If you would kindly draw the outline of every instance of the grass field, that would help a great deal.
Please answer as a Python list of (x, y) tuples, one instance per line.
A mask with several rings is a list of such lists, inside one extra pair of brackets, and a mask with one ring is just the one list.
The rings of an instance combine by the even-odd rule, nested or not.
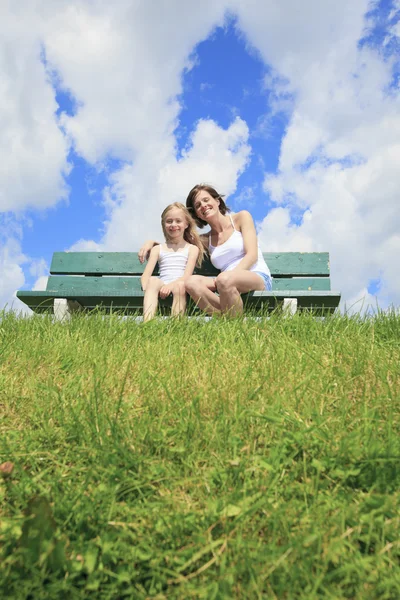
[(0, 463), (8, 462), (0, 479), (0, 597), (23, 599), (203, 598), (340, 599), (400, 599), (400, 316), (393, 313), (364, 319), (335, 316), (324, 321), (301, 315), (288, 320), (275, 316), (268, 320), (159, 320), (144, 325), (128, 319), (77, 316), (68, 324), (53, 324), (50, 318), (19, 318), (9, 312), (0, 316)]

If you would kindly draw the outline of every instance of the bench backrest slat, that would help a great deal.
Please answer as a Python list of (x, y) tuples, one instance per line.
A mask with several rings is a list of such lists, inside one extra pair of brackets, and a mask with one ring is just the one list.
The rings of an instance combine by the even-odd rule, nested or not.
[[(140, 263), (136, 252), (54, 252), (50, 272), (54, 275), (124, 275), (142, 275), (145, 266)], [(274, 278), (299, 276), (329, 277), (329, 252), (307, 253), (286, 252), (280, 253), (268, 253), (262, 253)], [(209, 262), (205, 261), (201, 269), (195, 271), (200, 274), (209, 275), (217, 273)]]

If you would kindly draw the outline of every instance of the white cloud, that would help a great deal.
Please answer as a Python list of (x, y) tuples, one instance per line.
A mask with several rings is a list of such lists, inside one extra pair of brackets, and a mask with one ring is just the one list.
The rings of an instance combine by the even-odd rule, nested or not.
[(15, 291), (25, 284), (25, 278), (22, 266), (28, 259), (22, 254), (19, 238), (19, 229), (13, 222), (7, 221), (5, 228), (0, 222), (0, 305), (0, 309), (7, 307), (7, 309), (12, 309), (25, 312), (24, 306), (15, 296)]
[(157, 3), (120, 0), (112, 4), (99, 0), (88, 3), (77, 2), (64, 4), (63, 9), (54, 14), (48, 24), (45, 38), (46, 54), (50, 62), (60, 75), (64, 86), (76, 97), (80, 104), (76, 116), (64, 115), (63, 124), (79, 153), (91, 162), (100, 161), (109, 153), (130, 161), (145, 153), (149, 157), (167, 152), (175, 145), (172, 133), (180, 107), (176, 99), (181, 90), (182, 70), (190, 66), (189, 57), (196, 43), (207, 36), (216, 25), (224, 20), (224, 2), (207, 0), (201, 4), (179, 0)]
[(29, 271), (29, 272), (31, 276), (39, 278), (49, 272), (49, 267), (46, 261), (42, 258), (42, 259), (33, 260), (30, 262)]
[(377, 295), (370, 294), (366, 288), (362, 288), (351, 297), (346, 299), (346, 301), (342, 303), (342, 311), (349, 315), (358, 315), (363, 316), (366, 314), (376, 314), (378, 311), (390, 308), (381, 304)]
[(172, 151), (170, 155), (160, 157), (154, 156), (152, 163), (138, 159), (134, 165), (128, 165), (113, 176), (108, 196), (108, 203), (113, 206), (110, 211), (110, 219), (103, 242), (106, 249), (116, 250), (127, 249), (138, 250), (145, 236), (159, 239), (162, 234), (160, 223), (160, 215), (165, 206), (174, 201), (184, 202), (189, 191), (195, 183), (203, 182), (206, 174), (207, 181), (228, 195), (235, 191), (238, 177), (247, 164), (250, 148), (247, 143), (248, 135), (247, 125), (240, 119), (236, 119), (226, 131), (212, 121), (200, 121), (191, 138), (191, 144), (180, 160), (176, 159)]
[(67, 251), (72, 252), (96, 252), (102, 250), (102, 245), (92, 240), (80, 239), (70, 247)]
[(205, 91), (213, 89), (215, 86), (215, 84), (211, 84), (206, 82), (202, 82), (200, 85), (200, 90), (201, 92), (205, 92)]
[[(249, 208), (255, 205), (255, 196), (256, 198), (255, 188), (249, 186), (245, 186), (239, 194), (235, 195), (233, 202), (233, 206), (235, 207), (235, 210), (241, 210), (245, 207), (248, 211)], [(232, 201), (229, 202), (232, 204)]]
[(391, 29), (391, 33), (392, 35), (400, 38), (400, 20), (393, 24), (393, 25)]
[(33, 287), (34, 290), (45, 290), (47, 282), (48, 264), (42, 259), (37, 260), (29, 257), (24, 254), (21, 247), (21, 241), (23, 232), (21, 224), (10, 215), (0, 215), (0, 310), (4, 308), (8, 310), (12, 309), (18, 313), (28, 314), (32, 314), (31, 310), (21, 301), (16, 296), (16, 291), (22, 289), (26, 289), (26, 279), (24, 270), (28, 271), (31, 276), (36, 278)]
[(390, 13), (389, 14), (389, 20), (393, 19), (397, 14), (397, 12), (400, 12), (400, 0), (392, 0), (392, 8)]
[(30, 3), (12, 3), (6, 0), (2, 5), (2, 16), (0, 22), (0, 125), (2, 140), (0, 147), (0, 211), (20, 211), (30, 206), (42, 208), (50, 206), (68, 195), (64, 180), (64, 176), (70, 168), (67, 161), (68, 145), (57, 124), (55, 113), (57, 109), (54, 90), (47, 77), (41, 58), (42, 48), (41, 44), (42, 20)]
[(355, 0), (351, 2), (332, 0), (321, 2), (317, 0), (305, 0), (300, 4), (295, 0), (272, 1), (267, 3), (259, 0), (232, 0), (232, 4), (239, 17), (238, 26), (244, 33), (250, 46), (257, 49), (266, 63), (272, 66), (276, 74), (290, 82), (290, 87), (296, 89), (301, 82), (305, 71), (313, 65), (323, 64), (327, 56), (341, 53), (358, 41), (364, 28), (364, 15), (369, 5), (368, 0)]
[(36, 281), (34, 283), (32, 289), (34, 291), (45, 291), (47, 287), (48, 276), (43, 275), (39, 277), (38, 277)]
[(389, 29), (388, 34), (385, 40), (386, 45), (392, 36), (400, 37), (400, 0), (393, 0), (392, 9), (388, 17), (388, 21), (392, 21), (391, 26)]
[(30, 275), (36, 278), (32, 288), (35, 291), (42, 291), (46, 290), (49, 270), (49, 266), (46, 261), (42, 258), (43, 259), (33, 260), (30, 262), (29, 271)]

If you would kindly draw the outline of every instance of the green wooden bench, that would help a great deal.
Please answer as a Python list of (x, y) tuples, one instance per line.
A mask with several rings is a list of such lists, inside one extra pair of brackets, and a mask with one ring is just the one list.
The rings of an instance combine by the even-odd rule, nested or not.
[[(138, 313), (142, 311), (144, 293), (141, 288), (140, 279), (144, 266), (139, 262), (137, 253), (129, 252), (55, 252), (53, 256), (46, 291), (17, 291), (17, 297), (36, 312), (54, 311), (57, 318), (66, 318), (72, 312), (79, 309), (93, 309), (100, 306), (107, 311), (123, 311), (127, 313)], [(329, 256), (327, 252), (307, 253), (283, 252), (285, 253), (263, 253), (273, 278), (273, 289), (269, 292), (255, 292), (245, 295), (245, 306), (258, 310), (273, 309), (280, 304), (290, 313), (294, 313), (298, 309), (310, 309), (319, 313), (333, 312), (340, 302), (340, 293), (331, 291)], [(214, 276), (219, 273), (208, 261), (204, 261), (202, 267), (194, 272), (204, 275)], [(160, 301), (160, 310), (166, 313), (171, 305), (171, 297)]]

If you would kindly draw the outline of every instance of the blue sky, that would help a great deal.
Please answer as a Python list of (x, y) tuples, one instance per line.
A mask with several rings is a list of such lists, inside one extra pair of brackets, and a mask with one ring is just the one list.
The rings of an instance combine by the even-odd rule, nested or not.
[[(400, 303), (400, 285), (393, 256), (400, 248), (398, 191), (400, 184), (400, 120), (399, 93), (400, 5), (399, 0), (339, 2), (328, 1), (322, 9), (315, 0), (306, 0), (299, 15), (294, 1), (248, 4), (240, 0), (221, 0), (198, 7), (194, 1), (172, 0), (167, 11), (160, 2), (145, 6), (133, 0), (117, 0), (112, 10), (99, 1), (59, 3), (42, 0), (40, 7), (28, 4), (7, 10), (3, 72), (6, 100), (0, 114), (8, 144), (0, 158), (6, 166), (0, 173), (1, 305), (12, 303), (15, 290), (43, 287), (54, 250), (136, 250), (146, 237), (160, 236), (159, 215), (168, 202), (182, 199), (197, 181), (208, 181), (228, 196), (228, 204), (235, 210), (248, 209), (258, 223), (260, 242), (264, 250), (330, 250), (334, 287), (341, 290), (347, 303), (378, 300), (382, 306)], [(19, 23), (24, 10), (30, 26)]]

